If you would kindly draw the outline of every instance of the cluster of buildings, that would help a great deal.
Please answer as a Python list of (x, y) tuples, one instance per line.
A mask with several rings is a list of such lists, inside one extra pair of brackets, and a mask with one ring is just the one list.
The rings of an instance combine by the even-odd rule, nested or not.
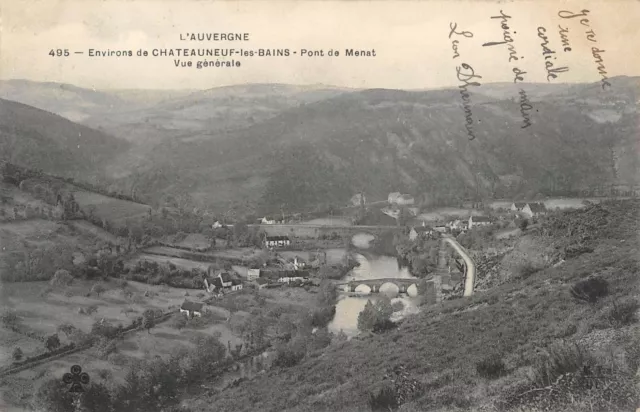
[(510, 211), (516, 214), (519, 214), (528, 218), (538, 217), (547, 213), (547, 209), (544, 203), (540, 202), (515, 202), (510, 206)]
[(277, 248), (287, 247), (291, 245), (291, 239), (287, 236), (265, 236), (263, 240), (263, 244), (266, 248), (270, 249)]
[[(416, 226), (412, 227), (409, 233), (409, 239), (414, 240), (426, 237), (438, 237), (440, 233), (463, 233), (470, 229), (491, 225), (500, 220), (505, 221), (509, 216), (490, 217), (486, 216), (476, 216), (472, 215), (467, 219), (457, 219), (451, 220), (445, 223), (428, 226), (423, 222), (422, 226)], [(508, 212), (511, 218), (522, 217), (527, 219), (540, 217), (547, 213), (547, 209), (543, 203), (539, 202), (513, 202)]]
[(393, 192), (388, 195), (388, 202), (390, 205), (405, 206), (410, 206), (414, 205), (415, 201), (414, 196), (407, 194), (402, 194), (399, 192)]
[(210, 293), (220, 294), (232, 292), (240, 290), (243, 288), (243, 283), (239, 276), (235, 273), (218, 270), (209, 267), (206, 278), (204, 280), (205, 289)]

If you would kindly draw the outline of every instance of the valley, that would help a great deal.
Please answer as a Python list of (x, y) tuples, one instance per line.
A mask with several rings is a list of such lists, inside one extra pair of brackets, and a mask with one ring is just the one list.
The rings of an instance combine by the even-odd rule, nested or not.
[[(627, 93), (601, 94), (597, 83), (553, 86), (522, 83), (532, 123), (523, 129), (518, 91), (507, 84), (487, 84), (473, 91), (473, 140), (460, 113), (459, 91), (452, 89), (411, 91), (379, 89), (350, 89), (323, 85), (249, 84), (198, 91), (89, 90), (67, 85), (19, 81), (0, 82), (0, 221), (0, 405), (13, 412), (52, 408), (64, 412), (74, 409), (60, 377), (76, 364), (91, 375), (90, 392), (78, 398), (81, 410), (96, 411), (219, 411), (485, 411), (516, 412), (520, 406), (536, 410), (630, 410), (637, 404), (638, 280), (637, 240), (639, 203), (635, 77), (608, 79)], [(447, 237), (469, 256), (476, 276), (470, 297), (464, 291), (470, 265), (448, 247)], [(556, 398), (531, 396), (551, 389), (562, 394)], [(586, 372), (592, 367), (603, 373), (597, 378)]]

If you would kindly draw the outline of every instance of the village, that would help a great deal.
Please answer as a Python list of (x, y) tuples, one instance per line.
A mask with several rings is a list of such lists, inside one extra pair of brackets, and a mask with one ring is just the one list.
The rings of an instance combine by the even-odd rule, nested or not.
[[(279, 233), (277, 226), (295, 225), (302, 228), (313, 226), (339, 227), (356, 223), (346, 218), (317, 219), (309, 222), (301, 222), (299, 215), (278, 219), (267, 215), (256, 220), (262, 231), (261, 247), (272, 256), (271, 260), (261, 266), (256, 265), (243, 271), (243, 277), (233, 270), (216, 269), (209, 267), (202, 287), (207, 293), (206, 302), (212, 302), (224, 296), (242, 290), (244, 284), (258, 290), (269, 288), (318, 286), (321, 280), (317, 275), (319, 268), (326, 264), (326, 253), (317, 248), (315, 253), (307, 254), (304, 250), (315, 240), (303, 232), (302, 236), (290, 235), (268, 235), (269, 232)], [(421, 240), (436, 240), (444, 234), (455, 236), (462, 235), (473, 229), (493, 227), (497, 229), (497, 237), (507, 237), (530, 224), (535, 224), (540, 217), (547, 215), (550, 211), (543, 201), (527, 202), (504, 202), (487, 205), (477, 202), (471, 203), (469, 208), (444, 208), (440, 214), (429, 213), (429, 208), (415, 207), (415, 199), (411, 194), (390, 193), (386, 202), (375, 202), (371, 207), (379, 207), (382, 213), (392, 219), (388, 221), (389, 226), (404, 224), (403, 230), (410, 240), (414, 242)], [(185, 301), (180, 310), (189, 317), (200, 316), (207, 303)], [(361, 193), (353, 196), (349, 206), (366, 207), (366, 197)], [(585, 206), (589, 201), (567, 203), (556, 208), (575, 208)], [(211, 227), (215, 229), (230, 227), (217, 221)], [(411, 217), (405, 221), (400, 223), (402, 213)], [(306, 254), (310, 257), (307, 261), (299, 255)], [(279, 253), (285, 252), (288, 257), (282, 257)], [(339, 237), (334, 231), (334, 237)], [(296, 250), (302, 253), (296, 255)]]

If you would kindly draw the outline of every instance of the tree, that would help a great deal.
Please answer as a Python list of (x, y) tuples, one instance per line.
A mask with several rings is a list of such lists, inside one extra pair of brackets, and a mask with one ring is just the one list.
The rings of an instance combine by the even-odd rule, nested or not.
[(21, 349), (22, 348), (16, 347), (13, 352), (12, 354), (12, 358), (16, 361), (18, 361), (18, 362), (22, 360), (24, 354), (23, 353)]
[(42, 384), (35, 393), (34, 400), (34, 405), (38, 411), (39, 410), (50, 412), (75, 412), (74, 402), (74, 398), (62, 380), (58, 378), (54, 378)]
[(77, 328), (76, 328), (72, 325), (68, 323), (63, 323), (57, 327), (57, 332), (61, 332), (64, 333), (67, 338), (71, 338), (70, 337)]
[(48, 336), (45, 341), (45, 348), (49, 351), (53, 351), (59, 348), (60, 346), (60, 340), (57, 334), (53, 334), (53, 335)]
[(393, 313), (393, 308), (388, 299), (380, 299), (374, 305), (369, 299), (364, 309), (360, 313), (358, 317), (358, 329), (362, 331), (375, 331), (388, 329), (392, 324), (390, 320), (391, 316)]
[(143, 313), (143, 322), (142, 324), (145, 329), (147, 329), (149, 334), (150, 334), (150, 329), (154, 327), (155, 323), (155, 316), (153, 311), (149, 309)]
[(104, 286), (103, 285), (98, 283), (99, 284), (96, 284), (92, 287), (91, 292), (96, 294), (98, 296), (106, 290)]
[(67, 286), (71, 284), (73, 280), (73, 278), (71, 274), (67, 270), (63, 269), (58, 269), (49, 283), (53, 286)]
[(362, 331), (372, 330), (375, 323), (375, 311), (374, 306), (371, 300), (368, 300), (363, 309), (358, 316), (357, 328)]
[(526, 231), (527, 228), (529, 223), (527, 219), (525, 219), (520, 222), (519, 227), (523, 232)]
[(317, 330), (313, 336), (312, 345), (314, 349), (323, 349), (330, 344), (333, 337), (333, 334), (329, 332), (327, 328), (325, 327)]
[(249, 239), (250, 235), (248, 225), (244, 223), (239, 222), (233, 225), (233, 238), (237, 245), (246, 245), (251, 240)]
[(336, 286), (331, 282), (327, 280), (322, 280), (320, 284), (318, 295), (318, 300), (321, 304), (330, 305), (335, 304), (338, 294)]

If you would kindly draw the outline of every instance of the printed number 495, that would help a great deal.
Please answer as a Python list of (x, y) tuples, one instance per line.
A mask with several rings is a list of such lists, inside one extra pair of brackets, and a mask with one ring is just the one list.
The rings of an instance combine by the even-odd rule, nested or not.
[(49, 53), (50, 56), (56, 56), (60, 57), (65, 56), (65, 57), (70, 55), (69, 50), (67, 49), (51, 49)]

